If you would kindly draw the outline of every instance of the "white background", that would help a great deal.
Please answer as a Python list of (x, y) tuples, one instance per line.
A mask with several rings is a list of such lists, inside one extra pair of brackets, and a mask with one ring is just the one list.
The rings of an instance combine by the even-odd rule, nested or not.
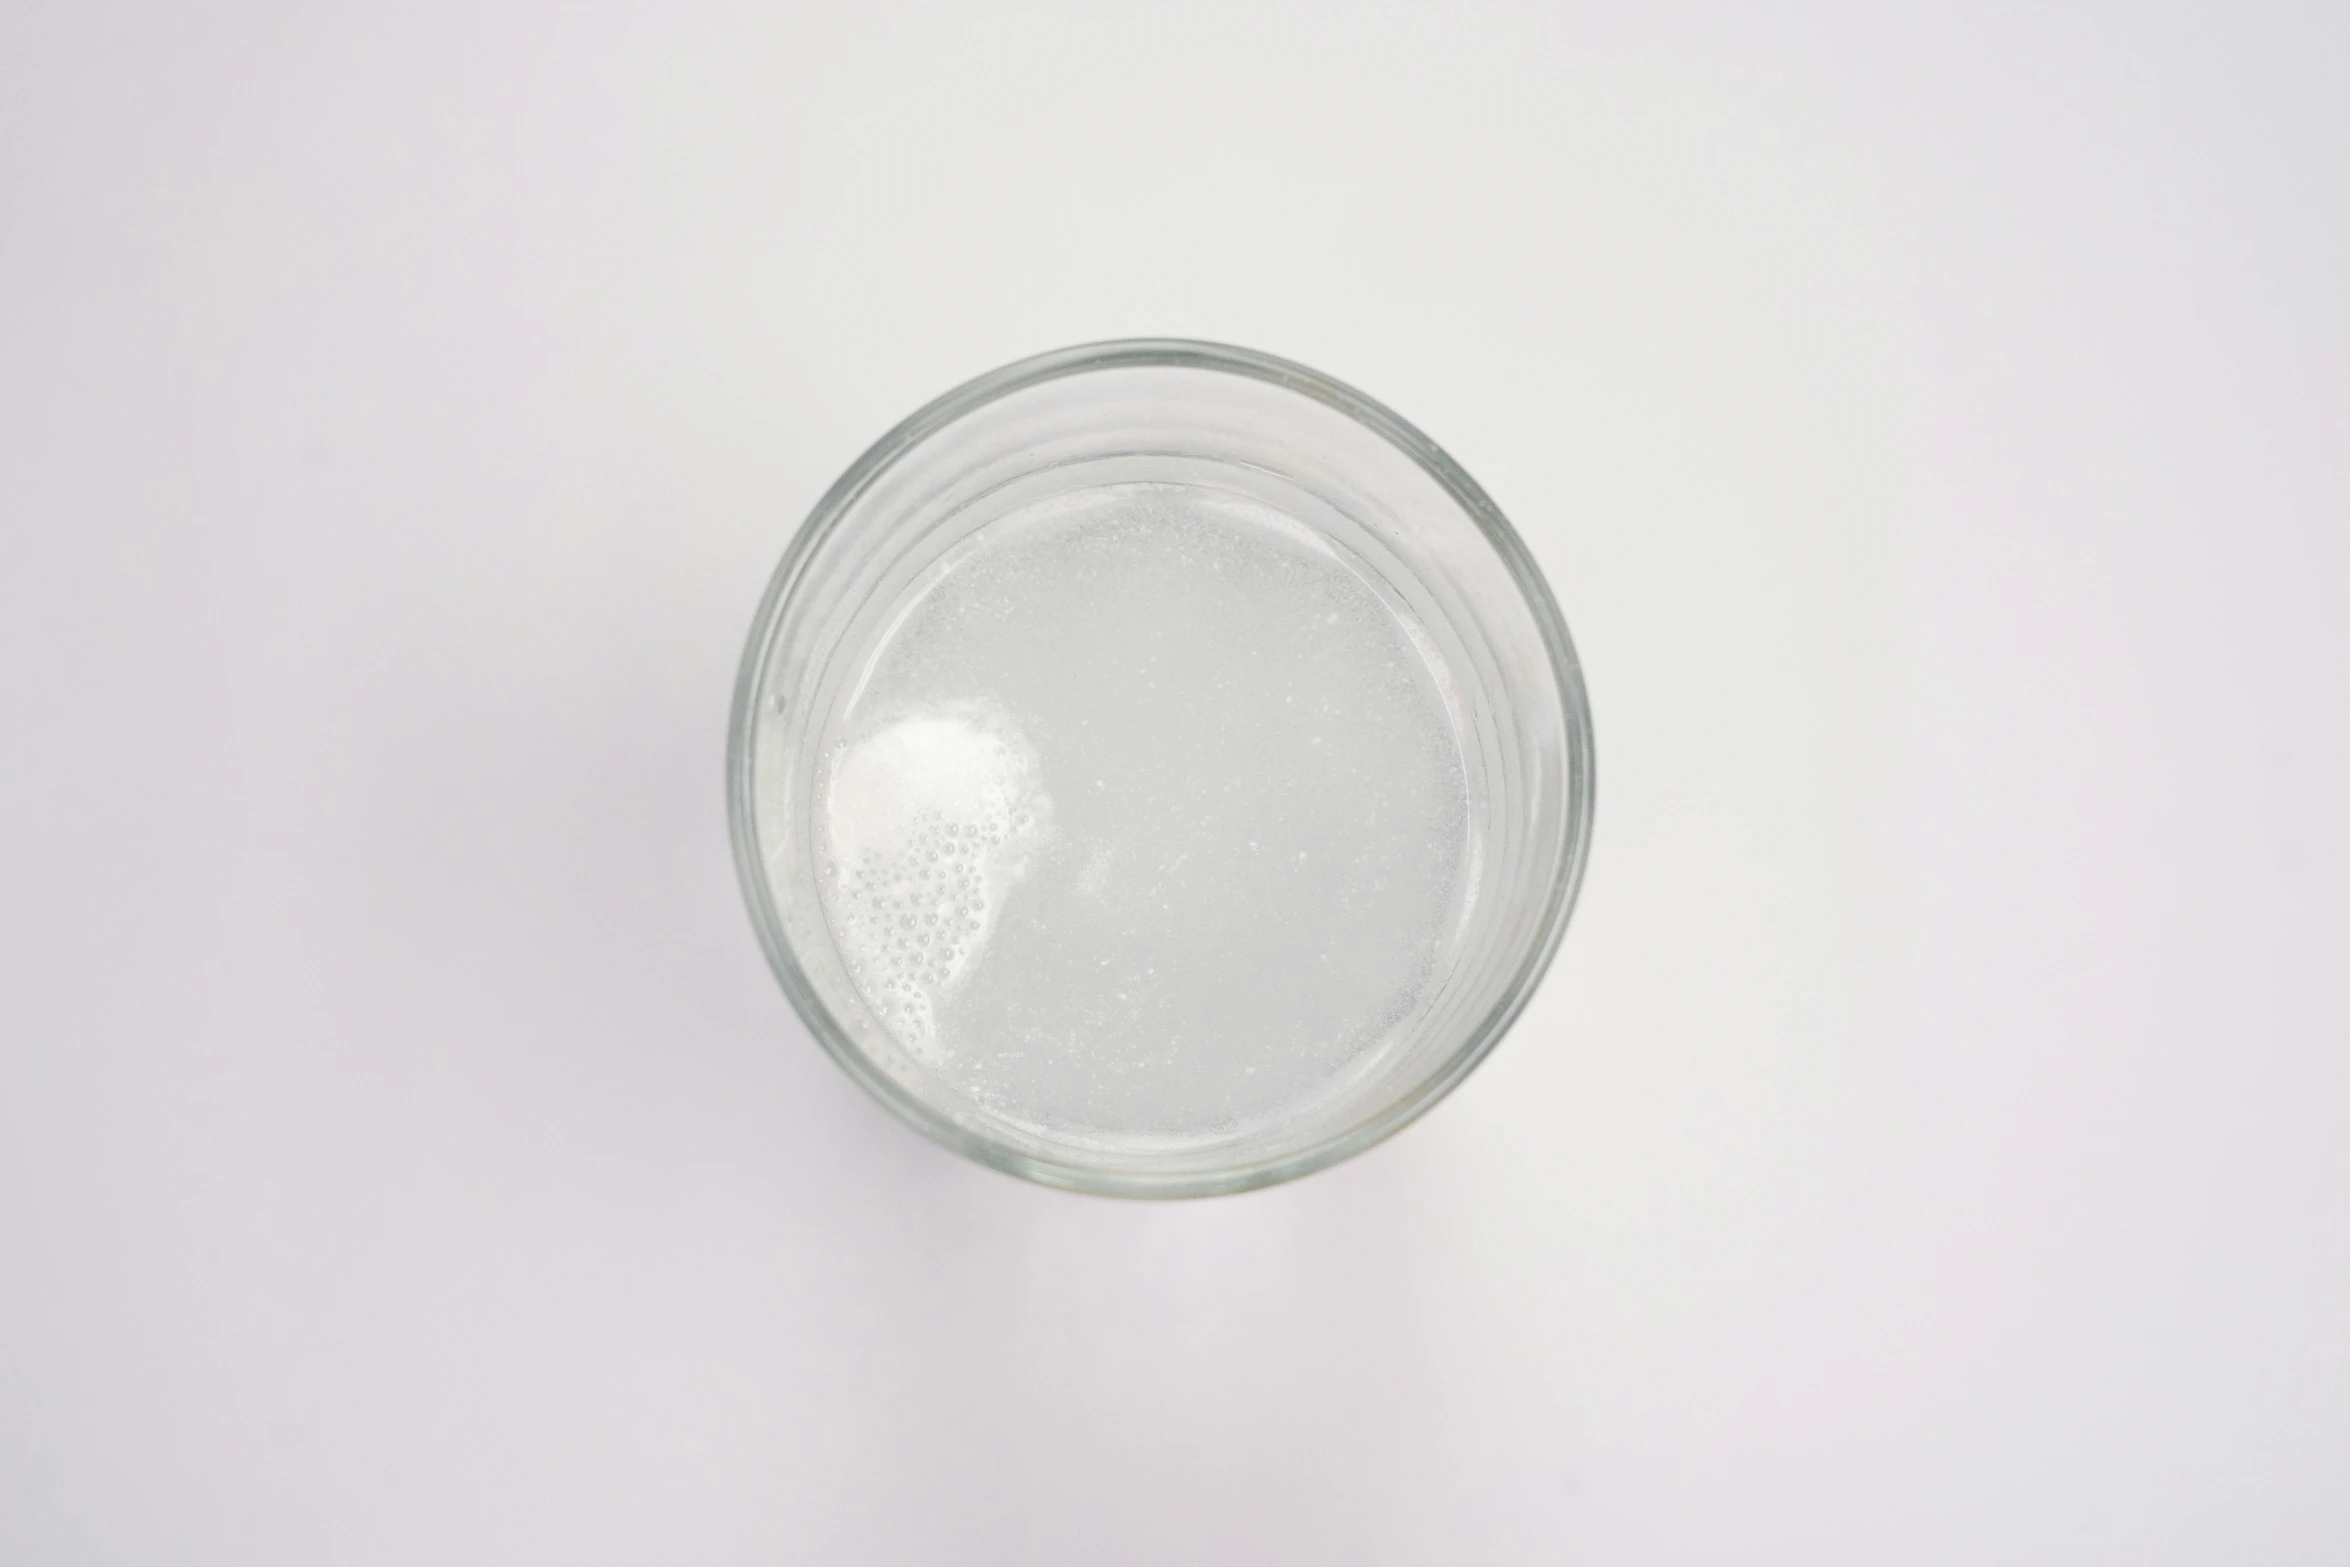
[[(615, 5), (113, 6), (18, 0), (0, 12), (0, 1560), (29, 1567), (656, 1563), (2336, 1563), (2350, 1558), (2350, 620), (2350, 15), (2339, 6)], [(1067, 1197), (956, 1162), (887, 1119), (812, 1046), (762, 966), (730, 876), (719, 773), (734, 660), (765, 575), (820, 490), (892, 421), (965, 377), (1045, 347), (1131, 333), (1211, 336), (1298, 358), (1369, 390), (1444, 442), (1514, 516), (1553, 581), (1587, 661), (1601, 756), (1597, 852), (1558, 968), (1501, 1052), (1431, 1118), (1374, 1154), (1285, 1190), (1165, 1208)]]

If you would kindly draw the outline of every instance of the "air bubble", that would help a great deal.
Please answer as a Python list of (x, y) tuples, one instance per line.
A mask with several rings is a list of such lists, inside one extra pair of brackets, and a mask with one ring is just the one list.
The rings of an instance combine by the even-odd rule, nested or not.
[(935, 1012), (961, 979), (987, 936), (991, 880), (1020, 872), (1002, 853), (1045, 818), (1043, 811), (1021, 801), (1035, 798), (1034, 761), (1017, 742), (959, 716), (907, 718), (850, 746), (835, 759), (825, 790), (832, 854), (819, 856), (826, 870), (819, 887), (852, 978), (908, 1048), (925, 1055), (937, 1046)]

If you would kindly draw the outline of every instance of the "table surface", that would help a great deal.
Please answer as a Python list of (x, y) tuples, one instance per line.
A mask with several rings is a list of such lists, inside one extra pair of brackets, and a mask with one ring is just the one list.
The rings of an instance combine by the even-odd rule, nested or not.
[[(15, 6), (0, 15), (0, 1437), (0, 1560), (49, 1564), (1106, 1563), (2316, 1563), (2350, 1558), (2350, 842), (2350, 463), (2350, 11), (2337, 7), (1231, 5), (489, 4)], [(1513, 516), (1554, 585), (1586, 660), (1601, 759), (1596, 853), (1559, 965), (1500, 1052), (1426, 1122), (1346, 1167), (1247, 1198), (1148, 1207), (1053, 1194), (956, 1161), (889, 1120), (810, 1044), (760, 962), (727, 860), (720, 763), (735, 658), (769, 567), (826, 484), (897, 417), (970, 374), (1062, 343), (1164, 333), (1260, 346), (1361, 385), (1442, 441)]]

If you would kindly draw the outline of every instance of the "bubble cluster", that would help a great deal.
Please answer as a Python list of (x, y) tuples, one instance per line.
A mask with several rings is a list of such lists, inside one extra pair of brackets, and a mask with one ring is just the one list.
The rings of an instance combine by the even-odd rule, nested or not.
[(822, 885), (827, 917), (857, 989), (894, 1037), (921, 1056), (940, 1054), (938, 1008), (976, 958), (997, 918), (1004, 891), (1024, 872), (1027, 850), (1042, 830), (1049, 806), (1036, 782), (1034, 758), (1003, 726), (960, 716), (905, 718), (844, 749), (832, 772)]

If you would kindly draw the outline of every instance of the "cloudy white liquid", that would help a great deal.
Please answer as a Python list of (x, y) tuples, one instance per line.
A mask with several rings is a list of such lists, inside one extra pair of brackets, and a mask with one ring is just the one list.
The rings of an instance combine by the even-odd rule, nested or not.
[(1088, 490), (1000, 519), (958, 548), (870, 649), (820, 776), (817, 834), (824, 915), (862, 997), (910, 1054), (1002, 1115), (1066, 1136), (1152, 1139), (1215, 1136), (1297, 1109), (1392, 1040), (1443, 977), (1472, 862), (1456, 726), (1413, 629), (1320, 534), (1258, 503), (1219, 490), (1153, 483)]

